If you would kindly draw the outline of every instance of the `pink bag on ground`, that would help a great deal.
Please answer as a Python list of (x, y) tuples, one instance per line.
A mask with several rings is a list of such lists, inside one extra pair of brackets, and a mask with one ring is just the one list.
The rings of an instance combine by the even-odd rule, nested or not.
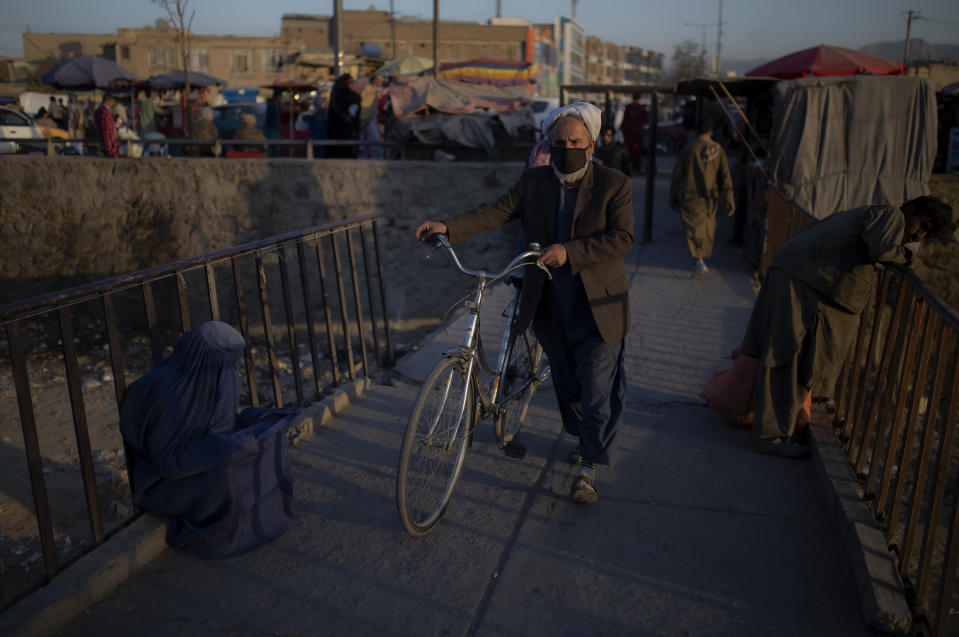
[[(708, 407), (737, 426), (750, 430), (754, 419), (753, 402), (753, 390), (760, 360), (742, 354), (741, 347), (737, 347), (729, 356), (734, 362), (730, 368), (715, 373), (699, 396), (705, 400)], [(797, 417), (796, 430), (802, 430), (807, 426), (810, 418), (812, 393), (809, 392)]]

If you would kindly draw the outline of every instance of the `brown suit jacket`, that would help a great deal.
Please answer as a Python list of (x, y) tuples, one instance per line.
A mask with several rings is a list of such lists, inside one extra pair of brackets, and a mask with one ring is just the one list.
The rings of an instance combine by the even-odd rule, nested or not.
[[(622, 339), (629, 330), (628, 285), (623, 259), (633, 245), (632, 183), (630, 179), (618, 171), (591, 163), (581, 183), (574, 210), (570, 241), (564, 244), (571, 273), (580, 275), (596, 324), (605, 343), (613, 343)], [(451, 243), (456, 243), (515, 219), (520, 219), (527, 242), (539, 242), (544, 248), (555, 243), (555, 224), (561, 186), (550, 166), (527, 168), (517, 184), (495, 203), (487, 204), (445, 220)], [(546, 278), (543, 270), (531, 266), (526, 269), (520, 307), (520, 327), (524, 329), (530, 324), (538, 306)]]

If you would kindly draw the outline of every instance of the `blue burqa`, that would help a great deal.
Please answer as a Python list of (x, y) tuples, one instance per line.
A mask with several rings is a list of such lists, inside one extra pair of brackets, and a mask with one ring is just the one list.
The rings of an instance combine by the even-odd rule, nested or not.
[(166, 539), (171, 546), (200, 558), (218, 558), (246, 552), (284, 533), (293, 525), (292, 480), (285, 429), (297, 424), (306, 416), (299, 408), (272, 409), (248, 408), (238, 415), (238, 383), (236, 367), (245, 346), (242, 336), (227, 324), (211, 321), (183, 334), (176, 342), (173, 354), (129, 386), (120, 409), (120, 431), (132, 454), (134, 496), (136, 504), (151, 513), (170, 518)]

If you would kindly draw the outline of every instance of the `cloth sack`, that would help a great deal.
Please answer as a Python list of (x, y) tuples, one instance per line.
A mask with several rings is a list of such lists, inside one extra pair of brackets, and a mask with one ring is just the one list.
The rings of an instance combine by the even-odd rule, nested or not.
[[(751, 429), (754, 420), (753, 399), (755, 381), (760, 363), (758, 359), (742, 354), (741, 347), (737, 347), (729, 356), (734, 362), (730, 368), (715, 373), (699, 396), (706, 401), (707, 406), (725, 419), (742, 428)], [(802, 408), (797, 416), (796, 431), (804, 430), (810, 421), (812, 391), (807, 394)]]

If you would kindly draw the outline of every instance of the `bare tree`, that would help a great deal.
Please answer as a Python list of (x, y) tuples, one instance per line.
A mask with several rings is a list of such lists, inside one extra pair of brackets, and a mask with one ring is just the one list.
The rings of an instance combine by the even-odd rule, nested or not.
[(168, 22), (176, 32), (177, 46), (184, 74), (184, 100), (187, 111), (183, 114), (184, 128), (188, 138), (190, 135), (189, 98), (190, 94), (189, 71), (191, 55), (191, 27), (196, 11), (189, 11), (189, 17), (187, 18), (190, 0), (151, 0), (156, 4), (163, 8), (168, 16)]
[(693, 39), (685, 39), (675, 46), (672, 61), (671, 74), (676, 82), (704, 76), (706, 68), (705, 52)]

